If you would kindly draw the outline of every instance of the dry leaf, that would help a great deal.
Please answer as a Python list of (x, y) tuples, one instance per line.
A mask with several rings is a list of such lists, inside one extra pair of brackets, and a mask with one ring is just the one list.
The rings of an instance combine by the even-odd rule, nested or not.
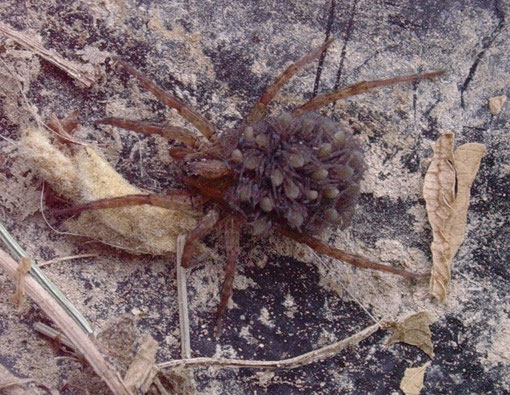
[(406, 368), (405, 372), (400, 384), (400, 389), (407, 395), (418, 395), (423, 387), (423, 384), (425, 371), (431, 363), (430, 361), (420, 367), (414, 368)]
[(423, 196), (426, 202), (426, 209), (433, 232), (433, 240), (431, 247), (433, 258), (433, 265), (430, 283), (430, 293), (441, 301), (446, 300), (446, 288), (450, 280), (452, 260), (464, 238), (471, 186), (478, 170), (482, 158), (486, 150), (484, 145), (476, 143), (464, 144), (453, 153), (454, 141), (454, 134), (448, 131), (438, 139), (434, 148), (434, 155), (424, 180)]
[(134, 393), (140, 393), (145, 394), (148, 390), (157, 372), (155, 366), (156, 354), (158, 347), (158, 343), (150, 335), (146, 335), (143, 339), (136, 356), (127, 371), (124, 380), (127, 387)]
[(499, 114), (507, 98), (505, 95), (500, 96), (494, 97), (489, 99), (488, 103), (491, 114), (495, 116)]
[[(107, 162), (91, 147), (75, 147), (72, 151), (53, 143), (45, 132), (35, 128), (25, 130), (20, 146), (22, 154), (38, 172), (43, 179), (50, 184), (53, 190), (72, 201), (78, 203), (119, 196), (141, 193), (139, 189), (131, 185)], [(156, 255), (164, 255), (175, 252), (177, 235), (187, 233), (195, 227), (196, 223), (195, 213), (144, 205), (104, 210), (95, 210), (82, 213), (77, 219), (68, 220), (65, 225), (69, 231), (94, 238), (108, 244), (127, 249), (132, 252)]]
[(430, 325), (436, 321), (436, 318), (427, 312), (420, 312), (406, 318), (403, 322), (393, 324), (394, 330), (392, 337), (387, 341), (386, 345), (388, 347), (397, 342), (403, 342), (417, 347), (421, 349), (432, 358), (434, 357), (433, 346), (431, 336)]

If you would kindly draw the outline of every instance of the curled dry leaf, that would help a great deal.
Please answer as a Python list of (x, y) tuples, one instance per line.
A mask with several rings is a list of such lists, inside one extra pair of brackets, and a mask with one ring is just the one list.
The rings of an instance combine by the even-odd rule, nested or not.
[(431, 338), (431, 334), (430, 325), (436, 321), (436, 318), (427, 312), (420, 312), (406, 318), (401, 322), (391, 324), (393, 328), (393, 334), (386, 344), (388, 347), (397, 342), (403, 342), (417, 347), (423, 350), (430, 358), (434, 358), (433, 346)]
[[(32, 167), (38, 171), (40, 176), (59, 194), (73, 202), (78, 203), (119, 196), (142, 193), (139, 189), (131, 185), (106, 162), (93, 148), (86, 146), (76, 146), (70, 149), (52, 142), (47, 134), (41, 130), (33, 128), (25, 131), (20, 148), (25, 158), (32, 163)], [(66, 226), (69, 231), (93, 238), (118, 247), (126, 249), (131, 252), (158, 255), (165, 255), (169, 253), (175, 253), (177, 236), (182, 233), (187, 233), (193, 229), (196, 223), (193, 213), (144, 205), (142, 206), (97, 210), (82, 213), (77, 219), (67, 221)]]
[(478, 171), (481, 159), (485, 153), (486, 149), (484, 145), (476, 143), (470, 143), (462, 145), (453, 153), (454, 134), (448, 131), (438, 139), (434, 148), (434, 155), (424, 180), (423, 196), (426, 202), (426, 209), (433, 232), (433, 240), (431, 247), (433, 258), (433, 265), (430, 282), (430, 293), (442, 302), (446, 299), (446, 289), (451, 277), (451, 268), (453, 259), (464, 238), (471, 186)]
[(426, 370), (431, 362), (429, 361), (420, 367), (412, 368), (406, 368), (405, 372), (400, 384), (400, 389), (407, 395), (419, 395), (423, 387), (424, 375)]

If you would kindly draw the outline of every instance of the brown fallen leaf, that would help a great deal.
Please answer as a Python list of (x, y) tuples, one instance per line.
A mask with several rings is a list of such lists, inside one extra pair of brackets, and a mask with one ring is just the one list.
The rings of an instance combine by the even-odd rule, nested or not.
[(424, 180), (423, 196), (426, 202), (426, 209), (433, 232), (433, 240), (431, 247), (433, 258), (433, 264), (430, 282), (430, 293), (442, 302), (446, 299), (446, 289), (451, 277), (451, 268), (453, 259), (464, 238), (471, 186), (474, 180), (482, 158), (486, 150), (484, 145), (476, 143), (470, 143), (462, 145), (453, 153), (454, 141), (454, 134), (448, 131), (438, 139), (434, 148), (434, 155)]
[(430, 361), (420, 367), (412, 368), (406, 368), (405, 372), (400, 384), (400, 389), (407, 395), (419, 395), (423, 387), (424, 375), (426, 370), (431, 363)]
[(501, 95), (503, 96), (498, 96), (490, 98), (488, 102), (489, 109), (492, 115), (496, 116), (497, 115), (501, 112), (503, 106), (507, 98), (505, 95)]
[(155, 367), (156, 355), (158, 344), (150, 335), (146, 335), (143, 339), (136, 356), (126, 372), (124, 380), (128, 388), (135, 393), (140, 393), (145, 394), (148, 390), (152, 383), (157, 371)]
[(423, 350), (430, 358), (434, 358), (433, 346), (431, 338), (431, 331), (429, 326), (436, 321), (436, 318), (427, 312), (423, 311), (412, 315), (408, 317), (401, 322), (391, 324), (393, 332), (392, 337), (387, 341), (386, 346), (388, 347), (397, 342), (403, 342), (417, 347)]

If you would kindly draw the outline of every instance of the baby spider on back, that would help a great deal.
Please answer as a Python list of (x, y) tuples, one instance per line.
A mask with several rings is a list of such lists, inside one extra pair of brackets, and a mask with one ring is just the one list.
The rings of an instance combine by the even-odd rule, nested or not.
[(350, 132), (328, 118), (312, 112), (337, 100), (369, 91), (377, 87), (431, 78), (441, 75), (441, 71), (358, 83), (336, 91), (319, 95), (292, 111), (275, 116), (266, 116), (267, 107), (285, 83), (300, 70), (319, 56), (331, 44), (329, 40), (287, 68), (268, 86), (258, 102), (237, 128), (219, 133), (211, 123), (196, 111), (160, 88), (122, 60), (117, 62), (161, 102), (175, 109), (203, 135), (204, 139), (200, 139), (190, 130), (165, 124), (115, 118), (97, 120), (96, 124), (107, 124), (146, 134), (158, 134), (180, 143), (181, 147), (170, 150), (180, 170), (182, 188), (168, 191), (166, 195), (148, 194), (131, 195), (94, 201), (59, 211), (59, 214), (70, 214), (92, 209), (100, 209), (147, 204), (173, 209), (187, 209), (184, 202), (189, 201), (189, 210), (196, 210), (196, 203), (191, 205), (191, 198), (198, 195), (204, 215), (187, 237), (181, 265), (188, 268), (192, 263), (192, 256), (197, 243), (216, 228), (224, 230), (226, 252), (225, 276), (217, 312), (218, 330), (230, 297), (240, 248), (240, 235), (242, 230), (264, 237), (274, 230), (319, 252), (360, 267), (390, 272), (410, 279), (421, 278), (425, 275), (375, 263), (365, 258), (333, 248), (314, 236), (327, 227), (343, 228), (348, 225), (359, 195), (359, 188), (365, 167), (364, 157), (358, 142)]

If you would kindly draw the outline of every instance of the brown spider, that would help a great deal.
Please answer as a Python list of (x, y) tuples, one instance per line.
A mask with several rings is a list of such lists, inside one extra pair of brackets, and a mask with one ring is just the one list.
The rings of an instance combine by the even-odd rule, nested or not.
[(97, 120), (98, 124), (107, 124), (146, 134), (158, 134), (180, 143), (181, 147), (172, 149), (171, 154), (181, 170), (183, 188), (170, 190), (166, 195), (150, 194), (139, 194), (99, 200), (61, 210), (59, 214), (79, 213), (84, 210), (110, 208), (146, 204), (173, 209), (196, 209), (196, 199), (192, 205), (192, 197), (200, 195), (199, 204), (205, 214), (187, 237), (182, 260), (182, 267), (190, 267), (194, 246), (216, 227), (223, 226), (226, 249), (225, 277), (217, 313), (218, 329), (230, 297), (240, 248), (239, 241), (242, 227), (257, 235), (267, 235), (272, 229), (319, 252), (359, 267), (385, 271), (412, 279), (427, 276), (375, 263), (365, 258), (333, 248), (312, 235), (327, 227), (348, 226), (359, 192), (359, 184), (365, 167), (363, 155), (351, 133), (329, 119), (311, 112), (340, 99), (359, 94), (375, 88), (398, 83), (431, 78), (441, 75), (441, 71), (358, 83), (337, 91), (320, 95), (290, 112), (274, 117), (266, 117), (267, 107), (285, 83), (301, 69), (315, 59), (331, 44), (329, 40), (287, 68), (266, 90), (238, 129), (218, 133), (210, 122), (197, 112), (160, 88), (122, 60), (117, 60), (122, 67), (163, 103), (175, 109), (201, 133), (205, 139), (198, 139), (194, 133), (184, 128), (148, 122), (113, 118)]

